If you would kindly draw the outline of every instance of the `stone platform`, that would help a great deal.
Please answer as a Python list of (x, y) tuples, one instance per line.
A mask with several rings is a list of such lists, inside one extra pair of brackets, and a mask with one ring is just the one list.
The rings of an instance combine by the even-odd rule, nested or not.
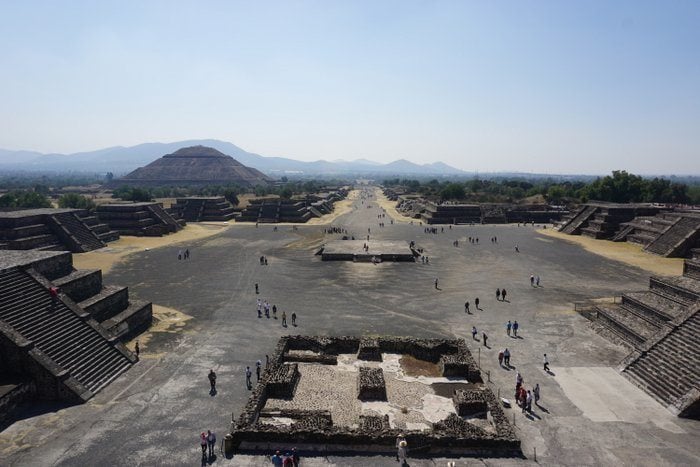
[[(415, 261), (415, 256), (408, 243), (399, 241), (353, 240), (338, 240), (327, 243), (319, 252), (323, 261), (341, 261), (370, 262), (375, 261), (379, 262), (386, 261)], [(368, 245), (369, 249), (365, 252), (364, 245)]]

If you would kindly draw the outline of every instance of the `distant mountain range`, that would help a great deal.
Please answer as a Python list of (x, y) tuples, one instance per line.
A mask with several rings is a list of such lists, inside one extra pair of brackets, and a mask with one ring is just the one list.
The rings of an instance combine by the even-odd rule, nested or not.
[(211, 147), (231, 156), (243, 164), (273, 176), (294, 175), (360, 175), (364, 174), (383, 175), (428, 175), (443, 176), (466, 175), (466, 173), (441, 162), (421, 165), (402, 159), (387, 164), (383, 164), (363, 159), (348, 161), (339, 160), (331, 161), (320, 160), (311, 162), (305, 162), (283, 157), (267, 157), (248, 152), (231, 143), (218, 140), (189, 140), (170, 143), (147, 143), (129, 147), (113, 147), (94, 151), (69, 154), (45, 154), (29, 151), (15, 151), (0, 149), (0, 170), (57, 171), (112, 172), (116, 175), (126, 173), (150, 163), (166, 154), (170, 154), (184, 147), (199, 145)]

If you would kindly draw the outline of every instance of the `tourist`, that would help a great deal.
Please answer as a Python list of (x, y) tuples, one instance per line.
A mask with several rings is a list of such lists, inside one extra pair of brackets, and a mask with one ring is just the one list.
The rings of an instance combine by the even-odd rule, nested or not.
[(519, 373), (521, 372), (517, 372), (516, 377), (516, 386), (520, 386), (522, 385), (524, 381), (522, 375)]
[(259, 287), (258, 283), (255, 283), (255, 293), (258, 294), (259, 294)]
[(282, 325), (283, 327), (287, 327), (287, 316), (285, 311), (283, 311), (282, 314)]
[(258, 360), (256, 363), (256, 373), (257, 381), (261, 380), (260, 379), (261, 373), (261, 368), (262, 364), (261, 360)]
[(501, 294), (503, 302), (504, 301), (506, 301), (506, 289), (502, 289)]
[(297, 316), (295, 312), (292, 312), (291, 316), (292, 326), (296, 327), (296, 320)]
[(500, 352), (499, 350), (498, 356), (499, 366), (503, 366), (504, 353), (502, 349)]
[(526, 400), (526, 410), (528, 413), (532, 412), (532, 402), (533, 398), (532, 394), (530, 390), (527, 391)]
[(511, 330), (512, 324), (510, 320), (506, 323), (506, 327), (507, 335), (510, 336), (511, 332)]
[(295, 467), (299, 467), (300, 461), (300, 457), (296, 449), (296, 447), (295, 446), (292, 450), (292, 456), (293, 466)]
[(208, 375), (208, 378), (210, 383), (210, 387), (211, 391), (215, 391), (216, 379), (217, 378), (216, 374), (213, 369), (210, 369), (210, 371)]
[(549, 367), (549, 363), (546, 352), (544, 355), (543, 353), (543, 367), (544, 371), (548, 372), (550, 371)]
[(276, 305), (274, 305), (272, 306), (273, 318), (276, 319), (277, 319), (277, 309)]
[(178, 253), (178, 260), (181, 260), (182, 258), (182, 250), (179, 250)]
[(206, 457), (207, 449), (207, 434), (203, 431), (200, 436), (200, 444), (202, 451), (202, 457)]
[(184, 259), (189, 259), (190, 253), (189, 254), (189, 249), (186, 249), (184, 253)]
[(519, 325), (517, 321), (516, 319), (513, 324), (513, 334), (516, 338), (518, 336), (517, 332), (518, 334)]
[(49, 287), (49, 293), (51, 298), (52, 304), (52, 305), (55, 309), (59, 301), (59, 290), (56, 286), (53, 286)]
[(139, 343), (137, 340), (135, 343), (135, 352), (137, 357), (139, 357), (140, 352), (140, 348)]
[(397, 450), (397, 456), (399, 460), (401, 466), (403, 466), (407, 464), (407, 453), (408, 447), (407, 442), (404, 438), (404, 440), (400, 441)]
[(479, 297), (475, 298), (475, 301), (474, 299), (476, 309), (479, 310), (479, 298), (477, 298)]
[(511, 354), (508, 348), (505, 348), (504, 351), (504, 362), (507, 368), (510, 368), (510, 360)]
[(497, 301), (500, 301), (501, 292), (500, 289), (497, 288), (496, 293)]
[(538, 274), (536, 277), (536, 286), (539, 287), (540, 287), (540, 277)]
[(286, 467), (292, 467), (293, 463), (292, 457), (290, 453), (288, 452), (287, 452), (284, 457), (283, 460), (283, 466)]
[(271, 457), (272, 462), (275, 467), (282, 467), (283, 465), (283, 460), (281, 456), (280, 451), (276, 451), (276, 453)]
[(487, 339), (488, 337), (486, 333), (482, 331), (483, 346), (488, 347), (487, 343)]
[(438, 285), (439, 282), (437, 276), (434, 281), (435, 289), (438, 289), (439, 288)]
[(539, 403), (540, 397), (540, 387), (538, 382), (534, 387), (533, 392), (535, 403), (535, 404), (539, 406), (538, 401)]
[(469, 308), (470, 306), (469, 301), (466, 301), (464, 307), (465, 305), (465, 312), (468, 314), (470, 314), (470, 308)]
[(477, 333), (477, 329), (474, 325), (472, 328), (472, 332), (473, 340), (477, 340), (476, 337)]
[(519, 252), (519, 248), (517, 244), (515, 246), (515, 252)]
[(216, 443), (216, 437), (215, 433), (209, 430), (207, 432), (207, 442), (209, 454), (210, 459), (214, 454), (214, 450)]
[(531, 286), (535, 287), (534, 286), (534, 275), (531, 275), (530, 278)]
[(396, 457), (397, 461), (400, 461), (400, 458), (398, 450), (401, 444), (406, 442), (405, 437), (401, 432), (397, 437), (396, 441), (397, 455)]
[(249, 366), (247, 366), (245, 371), (246, 381), (246, 385), (249, 390), (252, 388), (252, 384), (251, 379), (252, 374), (251, 370)]

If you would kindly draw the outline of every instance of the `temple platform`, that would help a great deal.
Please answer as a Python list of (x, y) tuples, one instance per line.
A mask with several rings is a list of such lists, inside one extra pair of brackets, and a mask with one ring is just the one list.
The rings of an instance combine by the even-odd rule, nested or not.
[[(354, 240), (338, 240), (336, 241), (328, 242), (318, 253), (324, 261), (352, 261), (357, 262), (410, 261), (415, 261), (415, 256), (408, 243), (400, 241), (376, 241)], [(368, 250), (363, 249), (365, 245), (368, 245)]]

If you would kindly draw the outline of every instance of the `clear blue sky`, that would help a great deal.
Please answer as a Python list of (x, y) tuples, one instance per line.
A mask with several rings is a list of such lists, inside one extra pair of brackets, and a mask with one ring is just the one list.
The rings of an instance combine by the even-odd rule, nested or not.
[(369, 158), (384, 163), (401, 157), (420, 163), (440, 160), (466, 170), (565, 173), (604, 173), (617, 168), (639, 173), (700, 173), (700, 1), (636, 1), (307, 1), (261, 2), (150, 1), (0, 1), (0, 148), (72, 153), (110, 146), (199, 138), (227, 139), (249, 151), (304, 160)]

